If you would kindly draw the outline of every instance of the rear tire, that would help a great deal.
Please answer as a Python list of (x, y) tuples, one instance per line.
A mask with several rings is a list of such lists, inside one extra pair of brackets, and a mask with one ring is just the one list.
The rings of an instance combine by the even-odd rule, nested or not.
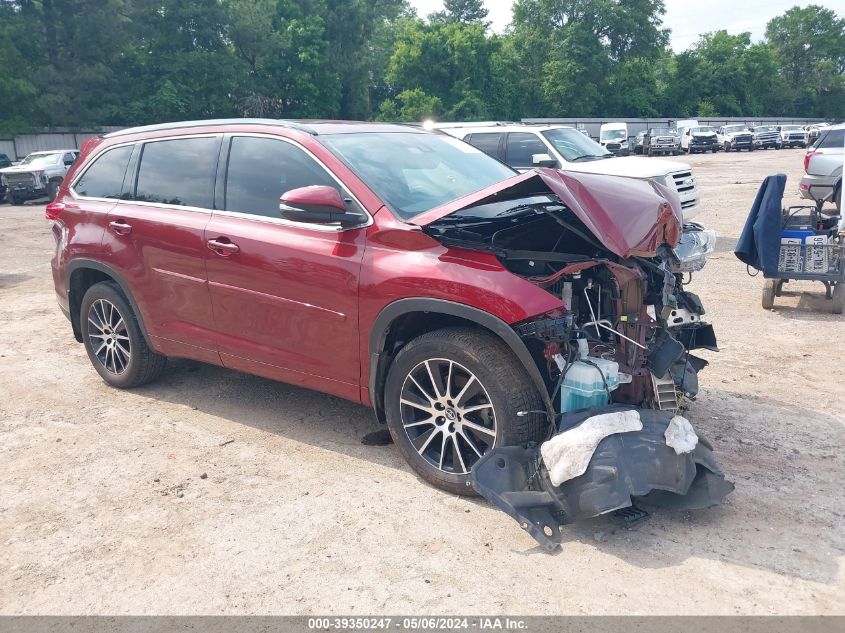
[(832, 300), (833, 304), (832, 311), (835, 314), (841, 315), (845, 310), (845, 283), (841, 282), (837, 282), (833, 291)]
[(774, 301), (778, 288), (778, 280), (774, 279), (770, 279), (765, 281), (762, 297), (762, 307), (767, 310), (773, 309), (774, 305)]
[(61, 184), (54, 181), (50, 181), (47, 186), (47, 196), (50, 202), (54, 201), (58, 193), (59, 188)]
[[(405, 460), (423, 479), (441, 489), (460, 495), (476, 495), (470, 484), (470, 470), (480, 457), (493, 448), (542, 440), (547, 427), (544, 402), (523, 366), (501, 340), (486, 331), (463, 327), (451, 327), (423, 334), (411, 341), (398, 353), (389, 370), (384, 391), (384, 400), (388, 429)], [(518, 416), (519, 411), (544, 412)]]
[(152, 382), (160, 376), (166, 366), (167, 358), (153, 351), (148, 345), (142, 333), (136, 316), (119, 285), (112, 281), (96, 283), (88, 289), (83, 298), (80, 313), (80, 322), (82, 338), (91, 363), (106, 383), (114, 387), (125, 389), (136, 387)]

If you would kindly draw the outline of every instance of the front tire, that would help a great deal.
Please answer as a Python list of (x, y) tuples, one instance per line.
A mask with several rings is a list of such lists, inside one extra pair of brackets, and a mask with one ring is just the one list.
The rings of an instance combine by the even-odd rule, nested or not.
[[(384, 395), (387, 424), (393, 440), (408, 463), (423, 479), (441, 489), (460, 495), (474, 495), (469, 474), (473, 465), (492, 448), (541, 440), (547, 427), (544, 403), (524, 368), (499, 338), (485, 331), (455, 326), (426, 333), (409, 342), (397, 355), (388, 372)], [(519, 411), (531, 412), (519, 417)]]
[(83, 341), (91, 363), (106, 383), (114, 387), (125, 389), (141, 386), (157, 379), (165, 368), (167, 358), (155, 352), (147, 345), (136, 316), (119, 285), (112, 281), (96, 283), (88, 289), (83, 298), (80, 313), (80, 322)]

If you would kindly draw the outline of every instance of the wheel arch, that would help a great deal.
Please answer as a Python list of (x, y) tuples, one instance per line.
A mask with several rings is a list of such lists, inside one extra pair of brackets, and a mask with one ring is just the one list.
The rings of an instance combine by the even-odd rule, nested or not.
[(535, 360), (525, 343), (509, 324), (495, 316), (478, 308), (447, 300), (430, 298), (407, 298), (398, 300), (384, 307), (374, 321), (370, 331), (368, 350), (369, 372), (369, 391), (370, 399), (378, 420), (385, 423), (383, 390), (388, 370), (396, 354), (409, 340), (423, 333), (452, 325), (467, 325), (484, 329), (499, 338), (513, 353), (525, 369), (543, 399), (548, 411), (553, 414), (553, 409), (546, 384)]
[(88, 289), (95, 284), (104, 281), (111, 281), (116, 282), (127, 299), (137, 319), (142, 334), (147, 344), (151, 349), (155, 349), (150, 340), (141, 313), (133, 296), (127, 284), (115, 270), (107, 265), (95, 260), (81, 259), (74, 259), (67, 265), (66, 280), (66, 285), (70, 315), (74, 336), (78, 342), (82, 342), (80, 318), (80, 312), (83, 296)]

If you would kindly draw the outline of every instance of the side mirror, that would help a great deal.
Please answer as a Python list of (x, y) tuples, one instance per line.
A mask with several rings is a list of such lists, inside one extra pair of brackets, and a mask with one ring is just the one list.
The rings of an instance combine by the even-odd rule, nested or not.
[(542, 154), (532, 154), (532, 164), (537, 167), (544, 167), (555, 168), (559, 166), (559, 162), (546, 152)]
[(346, 204), (338, 191), (333, 187), (321, 185), (316, 185), (289, 190), (281, 196), (279, 205), (281, 216), (286, 219), (299, 222), (321, 224), (338, 222), (343, 227), (361, 224), (366, 219), (364, 215), (348, 210)]
[(69, 166), (73, 165), (75, 161), (73, 160), (65, 160), (64, 163), (65, 166)]

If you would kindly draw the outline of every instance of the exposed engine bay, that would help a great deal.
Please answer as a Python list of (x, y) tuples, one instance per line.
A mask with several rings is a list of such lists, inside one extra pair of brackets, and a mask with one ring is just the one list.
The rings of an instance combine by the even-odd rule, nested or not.
[[(513, 326), (536, 360), (546, 381), (549, 428), (547, 442), (613, 406), (642, 412), (650, 424), (621, 443), (617, 434), (603, 439), (595, 453), (602, 465), (557, 486), (551, 483), (538, 446), (502, 447), (489, 452), (472, 471), (477, 491), (518, 520), (545, 548), (552, 549), (559, 540), (558, 525), (632, 505), (635, 497), (666, 501), (668, 497), (690, 496), (686, 503), (671, 499), (675, 507), (704, 507), (717, 504), (733, 489), (716, 467), (708, 444), (683, 457), (655, 448), (671, 420), (699, 391), (698, 374), (708, 363), (690, 352), (697, 349), (719, 350), (712, 326), (704, 321), (705, 310), (698, 296), (686, 289), (693, 272), (701, 268), (715, 241), (715, 234), (697, 225), (682, 225), (678, 211), (662, 190), (634, 191), (639, 207), (630, 209), (632, 219), (626, 216), (625, 200), (616, 198), (616, 211), (591, 191), (577, 190), (569, 177), (540, 177), (493, 200), (488, 199), (459, 210), (424, 227), (425, 232), (449, 246), (492, 252), (507, 269), (561, 299), (561, 309)], [(596, 480), (618, 482), (610, 496), (596, 496)], [(649, 469), (630, 468), (631, 460), (650, 459)], [(725, 486), (710, 486), (712, 477), (720, 479)], [(514, 495), (529, 494), (516, 504)], [(541, 415), (545, 412), (519, 412), (523, 415)], [(642, 480), (631, 482), (632, 472)], [(532, 511), (530, 498), (539, 503)], [(664, 491), (663, 498), (649, 491)], [(565, 500), (578, 499), (577, 507)], [(640, 181), (634, 187), (651, 186)]]
[(509, 270), (533, 282), (562, 300), (561, 311), (515, 327), (540, 362), (544, 364), (553, 402), (569, 367), (580, 359), (599, 359), (615, 361), (625, 380), (609, 394), (610, 401), (648, 408), (677, 411), (685, 398), (695, 398), (698, 391), (697, 373), (708, 363), (689, 352), (701, 347), (718, 351), (712, 326), (703, 321), (704, 309), (697, 295), (684, 289), (685, 275), (671, 245), (662, 245), (655, 256), (622, 258), (607, 250), (555, 196), (541, 195), (477, 206), (445, 218), (429, 228), (442, 242), (457, 246), (491, 250)]

